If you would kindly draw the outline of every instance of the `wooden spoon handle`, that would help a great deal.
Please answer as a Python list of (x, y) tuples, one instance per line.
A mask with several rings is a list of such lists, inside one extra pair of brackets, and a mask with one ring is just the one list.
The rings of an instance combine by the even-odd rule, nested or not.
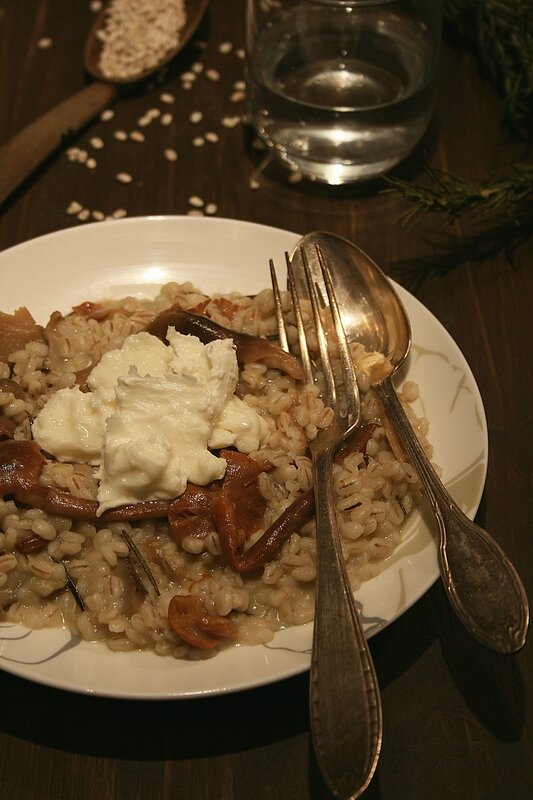
[(66, 140), (85, 126), (107, 106), (115, 101), (119, 91), (115, 85), (99, 82), (94, 82), (58, 105), (26, 127), (0, 148), (0, 205), (46, 160), (62, 146)]

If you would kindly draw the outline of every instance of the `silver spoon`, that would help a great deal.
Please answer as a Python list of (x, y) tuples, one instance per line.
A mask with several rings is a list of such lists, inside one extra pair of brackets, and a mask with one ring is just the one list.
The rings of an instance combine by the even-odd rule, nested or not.
[(138, 83), (157, 71), (177, 55), (188, 42), (200, 23), (208, 5), (208, 0), (186, 0), (186, 21), (180, 33), (178, 45), (172, 50), (167, 52), (156, 65), (129, 78), (118, 78), (112, 81), (101, 74), (99, 66), (99, 56), (102, 46), (97, 34), (104, 24), (105, 7), (95, 20), (87, 37), (84, 52), (84, 69), (96, 80), (37, 119), (0, 147), (0, 205), (50, 156), (64, 144), (66, 139), (79, 132), (103, 110), (116, 102), (120, 95), (120, 86)]
[[(498, 652), (506, 654), (518, 651), (525, 643), (529, 619), (528, 600), (519, 576), (504, 552), (490, 535), (466, 516), (451, 497), (434, 471), (409, 422), (395, 392), (391, 375), (374, 386), (411, 462), (416, 469), (432, 507), (439, 531), (439, 566), (446, 593), (458, 617), (469, 632), (484, 645)], [(310, 262), (315, 261), (317, 244), (332, 269), (335, 290), (348, 340), (361, 342), (368, 351), (381, 352), (391, 361), (394, 374), (407, 358), (411, 344), (411, 332), (407, 314), (391, 283), (373, 261), (361, 250), (344, 238), (324, 232), (314, 232), (304, 237), (297, 246), (304, 247)], [(298, 247), (293, 254), (293, 260), (298, 261)]]

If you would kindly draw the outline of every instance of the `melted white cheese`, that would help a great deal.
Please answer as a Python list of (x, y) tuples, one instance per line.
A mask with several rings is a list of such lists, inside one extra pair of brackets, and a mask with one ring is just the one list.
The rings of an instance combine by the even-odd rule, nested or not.
[(188, 480), (201, 486), (224, 476), (226, 461), (208, 451), (232, 445), (242, 452), (249, 453), (259, 448), (268, 430), (266, 423), (256, 412), (234, 394), (238, 378), (238, 368), (232, 340), (217, 340), (204, 346), (196, 337), (183, 335), (169, 328), (168, 346), (146, 332), (127, 337), (121, 349), (107, 352), (88, 377), (89, 392), (81, 392), (79, 387), (60, 390), (51, 397), (34, 422), (33, 435), (42, 448), (62, 461), (79, 461), (99, 465), (98, 514), (109, 508), (144, 500), (169, 499), (180, 495), (185, 489)]

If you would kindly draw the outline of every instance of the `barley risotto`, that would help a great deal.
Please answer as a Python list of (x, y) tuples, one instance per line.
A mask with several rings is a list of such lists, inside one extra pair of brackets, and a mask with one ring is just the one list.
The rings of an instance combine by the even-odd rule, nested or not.
[[(319, 387), (307, 387), (299, 378), (298, 360), (283, 355), (269, 339), (276, 331), (273, 298), (270, 288), (251, 298), (235, 293), (207, 296), (191, 284), (167, 283), (155, 299), (82, 303), (65, 316), (56, 311), (42, 329), (26, 310), (0, 314), (3, 346), (0, 357), (0, 602), (2, 619), (34, 628), (65, 626), (85, 640), (104, 643), (113, 651), (151, 649), (158, 654), (190, 659), (208, 658), (227, 645), (267, 643), (280, 628), (302, 624), (313, 619), (315, 558), (311, 463), (306, 445), (331, 421), (331, 411), (322, 404)], [(198, 462), (209, 466), (200, 481), (193, 470), (182, 478), (178, 491), (174, 480), (159, 480), (161, 470), (146, 437), (124, 443), (124, 430), (130, 435), (138, 408), (146, 402), (128, 399), (124, 387), (159, 387), (160, 394), (191, 375), (155, 377), (151, 366), (116, 367), (117, 383), (103, 400), (95, 378), (106, 364), (142, 337), (157, 338), (157, 347), (169, 350), (168, 321), (185, 317), (180, 339), (191, 339), (190, 319), (248, 335), (249, 348), (240, 349), (234, 336), (239, 364), (223, 410), (213, 407), (205, 449)], [(338, 457), (334, 467), (335, 502), (346, 565), (353, 590), (382, 570), (400, 540), (403, 522), (420, 500), (420, 486), (414, 469), (402, 458), (370, 384), (391, 367), (383, 357), (354, 344), (352, 350), (363, 401), (363, 426), (352, 447)], [(193, 433), (189, 421), (176, 437), (172, 414), (163, 413), (158, 405), (148, 429), (167, 445)], [(428, 454), (427, 420), (416, 418), (408, 405), (418, 397), (417, 385), (408, 381), (399, 395)], [(92, 423), (80, 415), (80, 409), (99, 415), (94, 434), (107, 442), (100, 453), (78, 446)], [(222, 381), (230, 373), (213, 354), (210, 358)], [(126, 473), (116, 466), (118, 451), (128, 453)], [(291, 321), (289, 294), (283, 293), (283, 304)], [(76, 398), (65, 412), (60, 397)], [(205, 357), (195, 352), (187, 357), (197, 365)], [(176, 349), (166, 359), (173, 364), (181, 358)], [(289, 325), (289, 337), (296, 346), (296, 328)]]

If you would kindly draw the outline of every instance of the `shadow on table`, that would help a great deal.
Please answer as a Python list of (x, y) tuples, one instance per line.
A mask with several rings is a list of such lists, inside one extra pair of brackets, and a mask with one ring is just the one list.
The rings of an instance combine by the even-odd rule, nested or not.
[(66, 751), (118, 758), (168, 760), (207, 757), (264, 746), (270, 742), (295, 736), (307, 730), (307, 674), (256, 690), (210, 698), (173, 701), (131, 701), (85, 696), (44, 687), (9, 675), (0, 674), (0, 686), (4, 701), (0, 727), (11, 735)]
[(485, 648), (468, 634), (451, 609), (441, 586), (437, 585), (433, 588), (439, 619), (440, 641), (443, 655), (450, 674), (458, 690), (474, 716), (490, 733), (502, 742), (514, 742), (519, 740), (524, 726), (527, 704), (525, 681), (520, 668), (521, 655), (502, 655)]
[[(286, 740), (309, 732), (308, 711), (308, 673), (261, 688), (218, 697), (173, 701), (138, 701), (116, 700), (75, 694), (41, 686), (5, 673), (0, 673), (0, 690), (3, 700), (0, 728), (11, 735), (64, 751), (120, 758), (164, 760), (205, 757), (247, 750)], [(435, 636), (427, 622), (427, 607), (421, 601), (397, 622), (372, 640), (372, 650), (382, 689), (417, 659)], [(48, 720), (44, 726), (38, 720)]]
[[(0, 672), (0, 690), (3, 700), (0, 728), (10, 735), (62, 751), (127, 759), (162, 760), (202, 758), (246, 751), (308, 734), (308, 673), (261, 688), (218, 697), (173, 701), (126, 701), (80, 695), (44, 687)], [(382, 692), (438, 643), (441, 647), (451, 675), (463, 698), (480, 722), (502, 741), (513, 741), (518, 738), (523, 725), (526, 705), (523, 679), (515, 659), (494, 654), (477, 644), (464, 630), (449, 607), (442, 589), (438, 583), (392, 625), (371, 640), (371, 648)], [(315, 769), (314, 759), (310, 759), (311, 770)]]

